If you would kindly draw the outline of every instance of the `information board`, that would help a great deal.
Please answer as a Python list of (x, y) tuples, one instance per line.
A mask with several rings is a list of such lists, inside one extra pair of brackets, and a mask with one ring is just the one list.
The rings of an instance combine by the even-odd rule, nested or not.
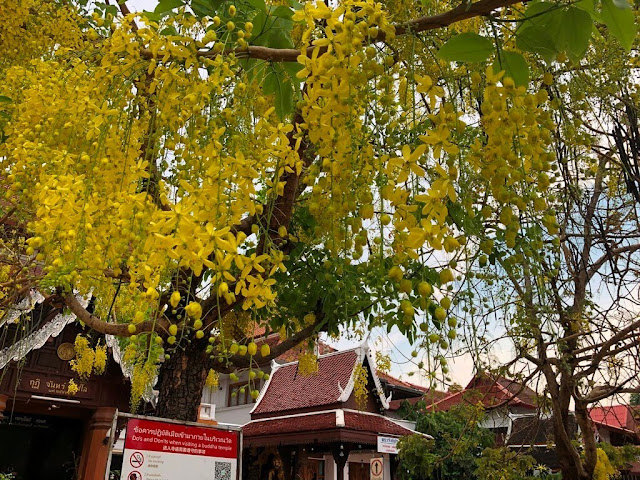
[(397, 437), (377, 436), (377, 448), (378, 452), (383, 453), (397, 454), (398, 452), (397, 444), (399, 439)]
[(220, 430), (209, 427), (204, 427), (137, 418), (132, 418), (127, 421), (121, 480), (236, 480), (238, 461), (238, 432)]

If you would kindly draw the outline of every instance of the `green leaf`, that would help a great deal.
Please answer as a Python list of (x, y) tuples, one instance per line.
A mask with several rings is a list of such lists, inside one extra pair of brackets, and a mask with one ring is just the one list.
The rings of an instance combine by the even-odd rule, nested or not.
[(259, 12), (253, 20), (254, 26), (254, 33), (251, 44), (266, 46), (274, 48), (293, 48), (293, 43), (290, 34), (293, 27), (293, 20), (279, 16), (267, 16), (264, 12)]
[(596, 9), (596, 4), (595, 0), (580, 0), (574, 4), (575, 7), (585, 11), (590, 14), (593, 20), (602, 23), (600, 13)]
[(190, 6), (196, 16), (200, 17), (200, 18), (208, 16), (215, 16), (219, 10), (222, 5), (222, 1), (218, 0), (214, 1), (208, 0), (193, 0), (190, 2)]
[(11, 103), (14, 101), (9, 97), (0, 95), (0, 103)]
[(293, 12), (290, 7), (280, 6), (275, 7), (270, 13), (270, 15), (277, 17), (288, 19), (291, 19), (293, 15)]
[(569, 7), (563, 12), (561, 26), (557, 31), (556, 42), (556, 48), (567, 52), (571, 60), (575, 62), (581, 59), (585, 54), (589, 45), (593, 22), (589, 13), (583, 10), (573, 7)]
[(256, 11), (261, 12), (266, 12), (267, 9), (266, 6), (265, 0), (246, 0), (246, 3), (254, 8)]
[(171, 25), (165, 28), (161, 31), (160, 32), (161, 35), (167, 35), (165, 36), (173, 35), (177, 35), (177, 31), (173, 25)]
[(503, 70), (505, 71), (505, 76), (512, 78), (517, 86), (526, 86), (529, 81), (529, 67), (527, 62), (521, 54), (511, 51), (502, 51), (500, 56), (493, 65), (493, 71), (496, 72)]
[(523, 16), (525, 19), (524, 26), (528, 25), (547, 26), (550, 22), (550, 15), (557, 11), (557, 7), (555, 4), (544, 2), (538, 2), (529, 4)]
[(581, 0), (574, 6), (559, 8), (553, 4), (542, 2), (529, 5), (525, 13), (525, 20), (521, 28), (517, 33), (519, 48), (540, 54), (547, 61), (552, 60), (552, 52), (556, 53), (566, 51), (571, 61), (579, 61), (587, 51), (593, 27), (593, 18), (597, 18), (594, 0)]
[(616, 7), (612, 0), (602, 0), (602, 20), (612, 35), (620, 41), (625, 50), (630, 51), (637, 32), (637, 26), (635, 23), (635, 19), (633, 10)]
[(613, 0), (613, 4), (618, 8), (623, 9), (631, 9), (631, 5), (628, 0)]
[(520, 30), (516, 34), (516, 44), (519, 49), (530, 52), (539, 54), (547, 63), (551, 62), (558, 52), (556, 48), (553, 40), (546, 29), (537, 25), (532, 25)]
[(442, 46), (437, 54), (438, 58), (448, 61), (473, 62), (481, 62), (486, 60), (492, 53), (494, 49), (492, 41), (487, 38), (471, 32), (466, 32), (453, 37)]
[(304, 66), (300, 64), (295, 62), (282, 62), (282, 66), (284, 70), (289, 76), (294, 84), (298, 84), (302, 82), (302, 79), (297, 78), (297, 74)]
[(153, 12), (147, 11), (143, 11), (142, 14), (145, 18), (153, 22), (158, 22), (163, 18), (163, 14), (157, 14)]
[(272, 65), (271, 69), (265, 78), (263, 85), (263, 92), (267, 95), (274, 94), (274, 104), (276, 113), (280, 119), (284, 119), (285, 117), (293, 112), (294, 104), (294, 91), (292, 82), (290, 81), (280, 65)]
[(154, 10), (154, 13), (164, 13), (181, 6), (185, 4), (183, 0), (160, 0), (158, 4)]

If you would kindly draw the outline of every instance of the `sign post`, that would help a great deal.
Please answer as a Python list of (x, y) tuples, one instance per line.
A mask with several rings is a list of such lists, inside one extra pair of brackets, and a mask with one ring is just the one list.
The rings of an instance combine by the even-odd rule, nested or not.
[(383, 458), (370, 458), (370, 480), (383, 480), (384, 468), (383, 462)]
[(128, 418), (126, 429), (121, 476), (121, 480), (236, 480), (238, 476), (240, 444), (239, 432), (190, 422), (178, 422), (156, 418), (119, 414)]

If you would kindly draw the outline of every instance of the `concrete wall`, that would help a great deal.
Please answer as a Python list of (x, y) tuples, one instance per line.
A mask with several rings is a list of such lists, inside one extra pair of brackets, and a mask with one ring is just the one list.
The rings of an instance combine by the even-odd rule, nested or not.
[[(241, 426), (247, 423), (251, 420), (250, 413), (255, 403), (236, 406), (228, 406), (229, 396), (229, 388), (232, 383), (239, 383), (248, 381), (248, 372), (244, 372), (238, 376), (239, 380), (232, 382), (228, 375), (219, 375), (219, 386), (215, 389), (211, 389), (207, 387), (204, 389), (201, 402), (207, 404), (211, 404), (215, 405), (215, 420), (221, 423)], [(264, 369), (268, 374), (271, 369)], [(262, 388), (266, 382), (262, 381)]]

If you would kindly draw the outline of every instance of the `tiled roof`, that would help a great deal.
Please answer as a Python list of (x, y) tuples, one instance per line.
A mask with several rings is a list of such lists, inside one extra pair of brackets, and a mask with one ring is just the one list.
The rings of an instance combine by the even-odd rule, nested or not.
[(431, 391), (428, 387), (426, 387), (408, 382), (399, 379), (381, 371), (377, 371), (378, 377), (383, 381), (385, 381), (391, 385), (403, 387), (420, 391), (425, 392)]
[(252, 437), (283, 434), (315, 432), (334, 429), (341, 429), (379, 434), (402, 436), (416, 433), (404, 427), (381, 415), (347, 410), (334, 410), (322, 412), (315, 412), (303, 415), (277, 417), (261, 420), (254, 420), (245, 425), (242, 430), (244, 437)]
[(626, 405), (616, 405), (614, 406), (592, 407), (589, 412), (591, 418), (594, 423), (610, 428), (624, 430), (630, 433), (636, 433), (637, 427), (631, 409)]
[[(297, 361), (301, 355), (308, 352), (308, 349), (306, 345), (301, 345), (286, 352), (278, 357), (278, 361), (283, 362), (290, 362)], [(329, 345), (319, 340), (317, 346), (318, 355), (324, 355), (338, 351)]]
[(469, 383), (465, 390), (451, 394), (446, 397), (435, 402), (428, 406), (428, 409), (439, 411), (446, 411), (458, 404), (463, 403), (476, 404), (479, 400), (486, 407), (493, 407), (503, 404), (515, 405), (535, 409), (537, 395), (533, 390), (521, 384), (503, 377), (494, 378), (484, 375), (476, 375)]
[(243, 437), (249, 437), (265, 435), (270, 435), (290, 433), (301, 433), (307, 431), (319, 431), (332, 429), (336, 428), (336, 415), (334, 411), (310, 414), (304, 416), (284, 417), (278, 417), (261, 420), (253, 420), (242, 427)]
[(347, 351), (329, 354), (318, 358), (318, 374), (306, 375), (299, 374), (297, 362), (283, 365), (275, 369), (252, 414), (260, 414), (280, 412), (334, 404), (339, 402), (342, 393), (340, 389), (346, 388), (355, 366), (358, 356), (355, 350), (347, 350)]
[(405, 399), (391, 400), (389, 410), (394, 411), (398, 410), (404, 402), (408, 402), (409, 404), (414, 405), (422, 400), (427, 405), (431, 405), (441, 400), (450, 396), (450, 394), (436, 390), (427, 390), (423, 396)]
[[(272, 348), (276, 347), (281, 342), (279, 333), (273, 332), (266, 334), (266, 327), (263, 325), (254, 327), (254, 340), (258, 346), (266, 343)], [(306, 344), (302, 344), (289, 350), (277, 357), (277, 361), (280, 363), (285, 363), (295, 361), (297, 361), (300, 356), (308, 351), (308, 348)], [(319, 355), (324, 355), (338, 351), (321, 340), (317, 340), (317, 350)]]
[(404, 427), (381, 415), (356, 412), (345, 411), (345, 428), (355, 430), (372, 432), (381, 434), (396, 435), (401, 436), (413, 434), (415, 432)]

